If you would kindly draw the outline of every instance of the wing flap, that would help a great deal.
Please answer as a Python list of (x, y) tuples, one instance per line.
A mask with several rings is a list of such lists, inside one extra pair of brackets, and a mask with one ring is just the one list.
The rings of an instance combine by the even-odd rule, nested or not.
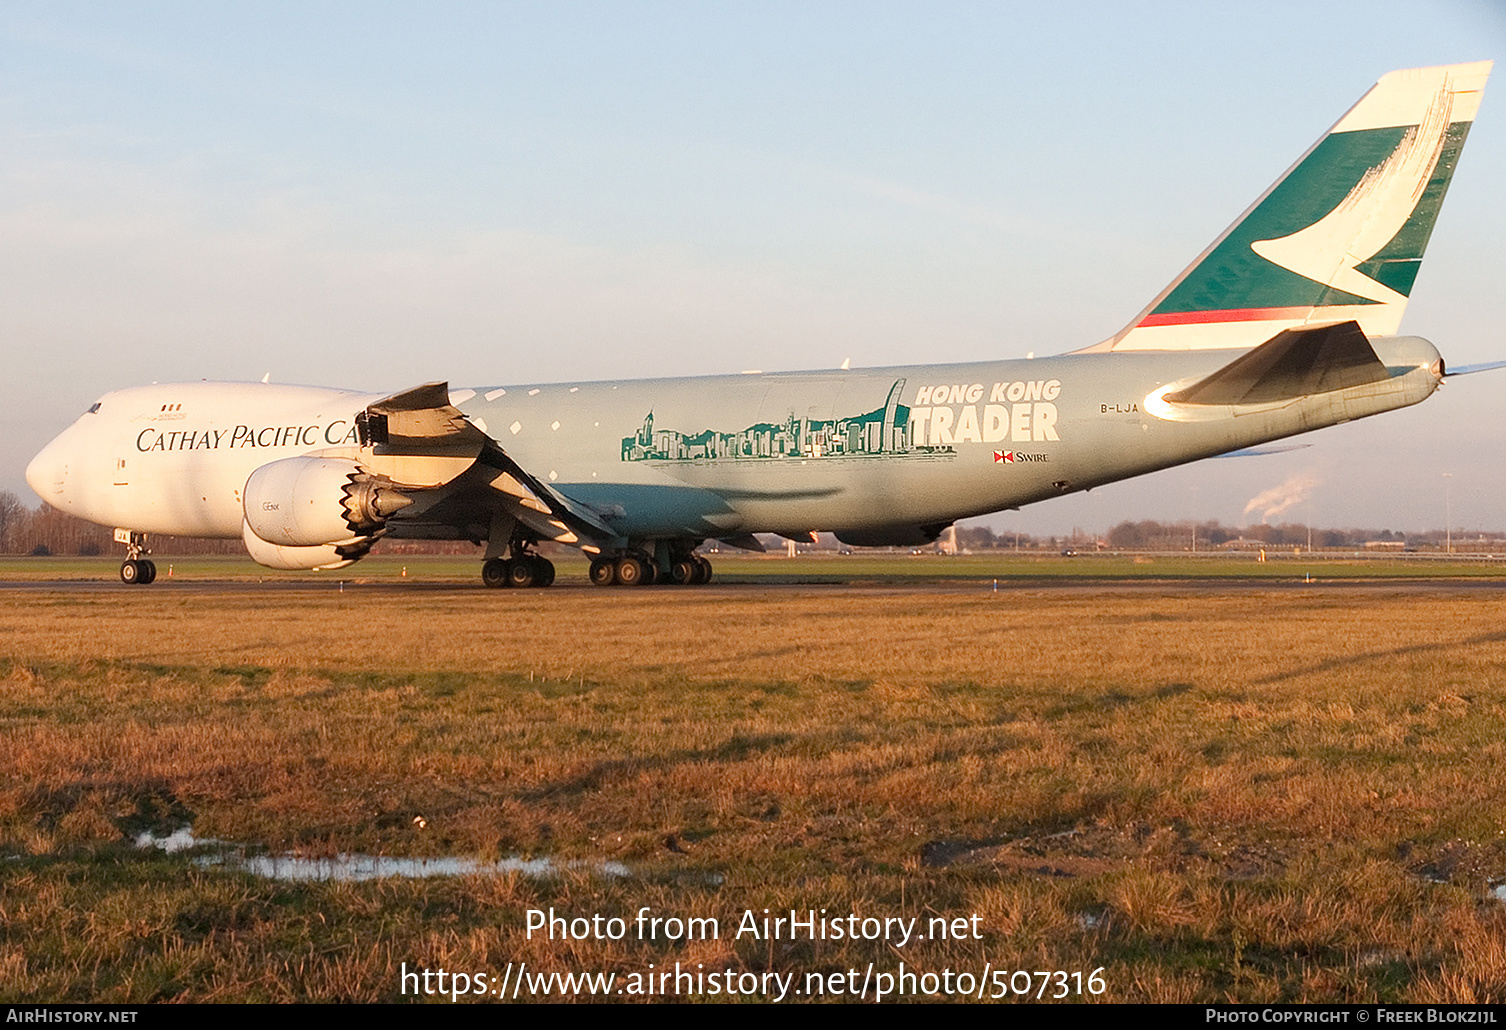
[(568, 498), (531, 475), (499, 446), (490, 441), (482, 456), (482, 461), (496, 471), (488, 484), (504, 497), (511, 516), (543, 537), (558, 542), (581, 546), (582, 539), (601, 542), (618, 540), (619, 534), (590, 509)]

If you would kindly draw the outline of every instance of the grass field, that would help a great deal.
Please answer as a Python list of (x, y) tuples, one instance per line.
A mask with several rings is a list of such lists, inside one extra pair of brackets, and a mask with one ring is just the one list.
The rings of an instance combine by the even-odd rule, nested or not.
[[(220, 589), (36, 587), (0, 592), (0, 1000), (400, 1000), (404, 966), (501, 975), (511, 961), (534, 971), (640, 973), (675, 966), (757, 973), (897, 972), (1080, 971), (1102, 970), (1105, 1001), (1506, 1000), (1506, 790), (1506, 593), (1485, 585), (1298, 584), (1302, 566), (1282, 565), (1285, 582), (1042, 585), (1027, 565), (929, 558), (965, 579), (914, 590), (867, 571), (875, 585), (751, 589), (501, 591), (392, 583), (391, 558), (344, 592), (230, 584)], [(551, 858), (557, 872), (295, 883), (209, 863), (230, 855)], [(733, 936), (744, 911), (931, 919), (976, 919), (982, 940), (773, 941)], [(528, 939), (527, 910), (552, 907), (562, 915), (624, 918), (623, 941)], [(630, 929), (642, 906), (661, 916), (718, 918), (718, 940), (639, 940)], [(206, 845), (172, 854), (131, 842), (186, 826)], [(406, 558), (413, 580), (445, 563), (469, 576), (475, 562)], [(775, 559), (718, 564), (725, 579), (754, 578)], [(217, 561), (184, 563), (185, 577), (242, 575)]]

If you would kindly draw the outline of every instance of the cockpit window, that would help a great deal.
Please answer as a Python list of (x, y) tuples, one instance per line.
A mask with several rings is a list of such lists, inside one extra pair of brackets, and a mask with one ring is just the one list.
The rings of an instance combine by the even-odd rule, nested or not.
[(96, 402), (88, 408), (86, 413), (90, 414), (97, 413), (101, 407), (101, 402)]

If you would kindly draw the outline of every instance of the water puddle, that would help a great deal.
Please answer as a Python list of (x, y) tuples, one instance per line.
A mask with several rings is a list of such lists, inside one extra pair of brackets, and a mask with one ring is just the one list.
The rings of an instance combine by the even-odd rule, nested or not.
[(202, 868), (219, 868), (248, 873), (263, 878), (287, 882), (358, 882), (386, 878), (423, 878), (448, 876), (516, 874), (541, 878), (557, 876), (567, 871), (586, 870), (614, 879), (633, 875), (628, 867), (617, 861), (558, 863), (549, 858), (528, 859), (510, 857), (491, 862), (461, 857), (413, 858), (343, 853), (323, 858), (271, 855), (246, 855), (244, 847), (211, 838), (196, 838), (186, 825), (163, 836), (147, 831), (134, 838), (137, 848), (155, 848), (170, 854), (196, 849), (214, 849), (216, 853), (196, 855), (192, 861)]
[(194, 837), (189, 826), (182, 826), (163, 836), (154, 834), (149, 830), (138, 834), (133, 842), (138, 849), (154, 848), (172, 854), (202, 846), (228, 846), (224, 842), (211, 838), (199, 839)]
[(527, 860), (515, 857), (489, 862), (460, 857), (412, 858), (342, 853), (328, 858), (258, 855), (202, 856), (194, 860), (202, 867), (225, 867), (268, 879), (299, 882), (357, 882), (385, 878), (424, 878), (444, 876), (489, 875), (516, 873), (531, 877), (552, 877), (570, 869), (588, 869), (607, 877), (618, 878), (632, 875), (624, 864), (611, 861), (598, 863), (574, 862), (562, 866), (547, 858)]
[[(1506, 903), (1506, 880), (1499, 881), (1487, 881), (1486, 888), (1487, 892), (1492, 899), (1499, 902)], [(1416, 874), (1422, 882), (1437, 885), (1447, 885), (1454, 882), (1445, 877), (1426, 872)]]

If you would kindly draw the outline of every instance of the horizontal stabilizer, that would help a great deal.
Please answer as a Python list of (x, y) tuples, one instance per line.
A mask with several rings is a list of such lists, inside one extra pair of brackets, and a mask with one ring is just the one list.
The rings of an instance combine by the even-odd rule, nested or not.
[(1179, 404), (1224, 405), (1275, 403), (1386, 380), (1390, 375), (1356, 322), (1352, 320), (1331, 325), (1285, 330), (1204, 379), (1180, 391), (1166, 395), (1166, 400)]
[(1506, 361), (1489, 362), (1448, 368), (1445, 373), (1445, 377), (1452, 377), (1493, 370), (1506, 367)]
[(1213, 456), (1217, 458), (1226, 458), (1264, 456), (1273, 454), (1284, 453), (1307, 448), (1309, 444), (1285, 444), (1283, 445), (1270, 445), (1238, 449)]

